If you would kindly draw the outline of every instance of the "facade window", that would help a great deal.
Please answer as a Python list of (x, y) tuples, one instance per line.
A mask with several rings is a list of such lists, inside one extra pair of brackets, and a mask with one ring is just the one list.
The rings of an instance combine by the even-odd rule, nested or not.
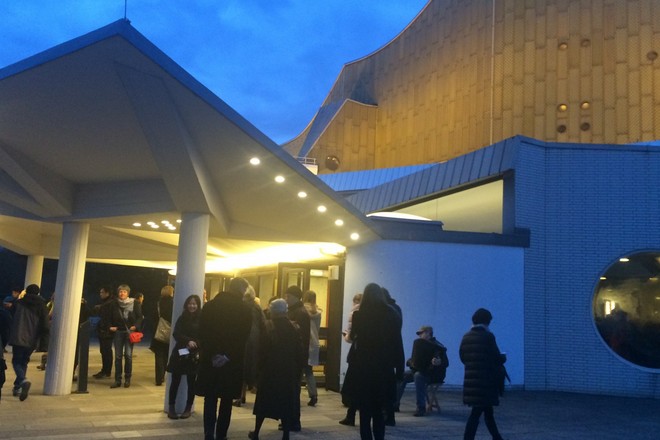
[(642, 367), (660, 369), (660, 252), (645, 252), (623, 257), (609, 267), (601, 277), (596, 288), (593, 304), (593, 314), (597, 330), (605, 343), (617, 356)]

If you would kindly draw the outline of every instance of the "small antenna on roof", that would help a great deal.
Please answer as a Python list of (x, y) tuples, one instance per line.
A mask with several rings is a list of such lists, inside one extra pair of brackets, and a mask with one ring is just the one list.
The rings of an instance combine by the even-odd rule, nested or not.
[(124, 20), (128, 19), (127, 18), (127, 6), (128, 0), (124, 0), (125, 4), (124, 13)]

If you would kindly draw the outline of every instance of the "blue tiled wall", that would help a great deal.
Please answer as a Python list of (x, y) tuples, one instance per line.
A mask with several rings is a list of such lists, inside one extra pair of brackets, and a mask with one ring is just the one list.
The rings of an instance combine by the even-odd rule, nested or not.
[(591, 313), (594, 289), (601, 273), (621, 256), (641, 250), (660, 250), (660, 147), (556, 145), (524, 140), (520, 146), (515, 164), (516, 226), (531, 230), (531, 243), (525, 254), (525, 384), (527, 388), (624, 395), (660, 398), (660, 373), (635, 367), (618, 358), (604, 345), (595, 329)]

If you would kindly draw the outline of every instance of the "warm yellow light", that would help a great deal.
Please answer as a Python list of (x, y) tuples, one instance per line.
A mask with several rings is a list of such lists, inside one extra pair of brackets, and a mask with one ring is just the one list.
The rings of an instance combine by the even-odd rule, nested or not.
[(318, 212), (323, 213), (324, 213), (328, 210), (327, 209), (324, 205), (319, 205), (317, 208)]
[(159, 225), (154, 223), (149, 225), (152, 227), (150, 228), (157, 229), (159, 228)]
[(278, 245), (257, 250), (253, 252), (237, 255), (229, 256), (206, 262), (206, 273), (229, 272), (252, 267), (272, 265), (282, 261), (293, 262), (293, 263), (318, 260), (325, 258), (329, 255), (338, 255), (346, 250), (340, 245), (329, 243), (311, 243), (307, 244), (292, 244)]
[(258, 157), (254, 157), (250, 159), (249, 163), (255, 166), (260, 164), (261, 162), (259, 158)]
[(138, 222), (134, 222), (132, 225), (132, 226), (137, 227), (141, 227), (142, 225), (142, 224)]
[(355, 232), (351, 234), (350, 237), (354, 241), (359, 239), (360, 237), (361, 236), (357, 233)]
[(344, 225), (344, 221), (341, 219), (336, 219), (334, 223), (335, 223), (336, 226), (342, 226)]
[(623, 257), (624, 258), (620, 258), (619, 261), (622, 262), (628, 262), (630, 261), (629, 258)]
[(307, 193), (304, 191), (299, 191), (301, 192), (297, 192), (299, 193), (297, 194), (299, 198), (305, 198), (307, 197)]
[(285, 179), (283, 176), (279, 175), (277, 176), (276, 176), (274, 180), (276, 180), (274, 181), (278, 183), (282, 183), (286, 180)]
[(181, 223), (183, 221), (181, 219), (177, 219), (176, 221), (177, 223)]

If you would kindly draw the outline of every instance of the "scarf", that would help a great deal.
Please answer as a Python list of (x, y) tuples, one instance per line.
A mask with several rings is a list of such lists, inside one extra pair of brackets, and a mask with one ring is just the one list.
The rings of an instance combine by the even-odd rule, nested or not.
[(122, 316), (124, 320), (128, 320), (129, 314), (133, 311), (135, 298), (130, 298), (130, 297), (123, 300), (118, 298), (117, 301)]

